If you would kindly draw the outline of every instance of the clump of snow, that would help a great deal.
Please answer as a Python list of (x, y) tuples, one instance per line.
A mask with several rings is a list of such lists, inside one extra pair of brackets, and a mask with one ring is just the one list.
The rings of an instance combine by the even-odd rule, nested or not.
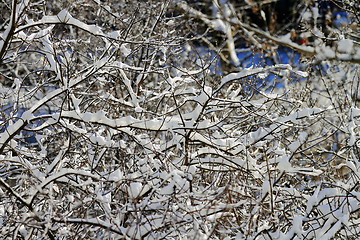
[(321, 52), (317, 54), (320, 55), (324, 56), (324, 59), (331, 59), (335, 58), (336, 55), (334, 50), (329, 46), (324, 46), (320, 48), (320, 50)]
[(212, 22), (214, 30), (219, 31), (226, 33), (226, 26), (224, 22), (220, 19), (215, 19), (217, 20), (213, 20)]
[(120, 50), (122, 54), (126, 57), (131, 54), (131, 50), (129, 46), (125, 44), (123, 44), (120, 46)]
[(302, 16), (302, 19), (305, 21), (309, 21), (312, 17), (312, 13), (309, 11), (305, 11)]
[(288, 145), (288, 149), (289, 148), (291, 152), (295, 152), (301, 145), (300, 141), (296, 141), (292, 142), (292, 143)]
[(288, 171), (292, 169), (292, 166), (290, 162), (289, 163), (290, 156), (286, 155), (284, 155), (280, 157), (275, 160), (276, 161), (278, 162), (278, 169), (281, 171)]
[(350, 54), (353, 50), (354, 44), (352, 40), (348, 39), (343, 39), (339, 41), (338, 44), (337, 50), (341, 53), (345, 53)]
[(144, 185), (140, 182), (131, 182), (128, 187), (128, 194), (130, 198), (135, 199), (141, 196), (147, 192), (151, 187), (151, 185), (147, 184)]
[(140, 194), (140, 193), (142, 190), (143, 189), (143, 185), (139, 182), (131, 182), (129, 186), (128, 193), (131, 199), (132, 198), (137, 198)]
[(302, 230), (302, 226), (304, 218), (303, 216), (297, 216), (297, 215), (293, 217), (293, 227), (294, 233), (295, 233), (299, 236), (297, 237), (301, 237), (303, 232)]

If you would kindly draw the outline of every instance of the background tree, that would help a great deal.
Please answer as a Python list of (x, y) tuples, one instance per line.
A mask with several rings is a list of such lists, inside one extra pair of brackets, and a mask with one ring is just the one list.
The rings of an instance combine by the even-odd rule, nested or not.
[[(282, 1), (125, 1), (46, 1), (2, 1), (0, 52), (0, 127), (0, 213), (1, 235), (5, 238), (44, 239), (90, 239), (142, 239), (177, 238), (202, 239), (247, 238), (280, 239), (343, 238), (356, 239), (359, 235), (359, 87), (358, 5), (355, 1), (329, 2), (324, 12), (324, 2), (298, 1), (286, 9), (298, 9), (297, 14), (289, 14), (289, 18), (300, 24), (288, 25), (283, 20)], [(249, 52), (259, 60), (251, 63), (243, 61), (242, 55)], [(284, 63), (280, 49), (294, 58)]]

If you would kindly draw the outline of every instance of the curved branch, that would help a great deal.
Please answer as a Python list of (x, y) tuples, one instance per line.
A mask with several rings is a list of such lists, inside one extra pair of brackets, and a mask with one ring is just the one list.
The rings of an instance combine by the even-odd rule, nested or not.
[(18, 1), (14, 0), (12, 2), (12, 12), (8, 28), (7, 28), (3, 34), (2, 40), (0, 40), (0, 63), (1, 63), (4, 56), (7, 48), (10, 43), (16, 28), (16, 14), (17, 2)]

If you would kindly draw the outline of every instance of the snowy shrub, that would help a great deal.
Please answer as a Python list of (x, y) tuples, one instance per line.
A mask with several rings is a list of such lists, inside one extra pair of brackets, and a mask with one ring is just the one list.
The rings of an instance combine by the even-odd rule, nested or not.
[[(356, 1), (344, 1), (341, 6), (347, 20), (321, 25), (321, 4), (299, 1), (300, 14), (294, 16), (305, 29), (301, 34), (298, 29), (287, 31), (279, 26), (251, 25), (251, 12), (266, 20), (266, 13), (251, 0), (238, 5), (237, 1), (146, 1), (48, 1), (3, 1), (0, 34), (0, 229), (2, 238), (37, 239), (356, 239), (360, 235), (359, 218), (360, 118), (358, 65), (360, 60), (358, 5)], [(241, 50), (260, 53), (266, 58), (262, 64), (247, 66), (241, 60)], [(286, 47), (297, 53), (301, 60), (282, 62), (278, 55)], [(245, 49), (238, 49), (239, 41), (248, 42)], [(330, 8), (330, 14), (338, 9)], [(300, 38), (306, 36), (306, 44)]]

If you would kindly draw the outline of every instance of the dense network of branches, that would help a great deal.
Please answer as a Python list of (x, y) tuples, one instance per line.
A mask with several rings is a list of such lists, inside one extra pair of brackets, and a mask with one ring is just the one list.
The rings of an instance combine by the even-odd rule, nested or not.
[(360, 188), (360, 80), (359, 76), (360, 50), (360, 8), (356, 0), (337, 1), (227, 0), (200, 1), (154, 0), (145, 1), (61, 0), (57, 1), (1, 0), (0, 36), (0, 234), (3, 239), (357, 239), (360, 235)]

